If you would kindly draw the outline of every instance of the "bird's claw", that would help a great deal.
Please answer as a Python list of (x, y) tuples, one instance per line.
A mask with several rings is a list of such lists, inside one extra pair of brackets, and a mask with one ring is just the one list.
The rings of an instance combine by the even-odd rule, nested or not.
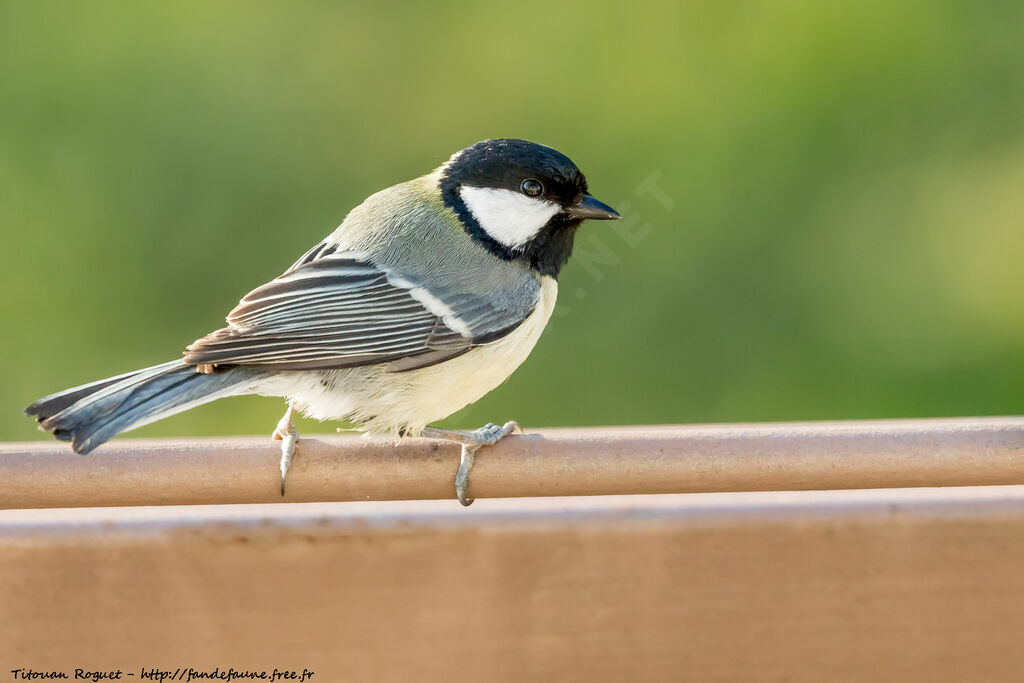
[(460, 456), (460, 463), (455, 482), (457, 497), (459, 501), (462, 505), (467, 507), (473, 503), (475, 499), (470, 496), (470, 489), (469, 474), (474, 464), (476, 451), (481, 447), (480, 445), (462, 444)]
[(280, 489), (282, 498), (285, 494), (286, 479), (299, 436), (297, 430), (292, 421), (293, 409), (290, 405), (288, 409), (277, 425), (272, 435), (272, 439), (282, 441), (280, 466), (281, 476), (281, 485)]
[(500, 426), (490, 423), (481, 428), (469, 432), (445, 430), (428, 427), (423, 430), (422, 435), (432, 438), (437, 438), (455, 441), (461, 444), (460, 463), (455, 482), (457, 496), (460, 503), (465, 506), (469, 506), (474, 500), (470, 495), (470, 483), (469, 476), (475, 461), (475, 454), (481, 447), (493, 445), (509, 434), (514, 433), (522, 433), (522, 429), (516, 421), (510, 421)]
[(493, 423), (489, 423), (483, 427), (473, 431), (469, 434), (471, 441), (476, 443), (480, 446), (495, 444), (510, 433), (522, 433), (522, 429), (518, 423), (514, 421), (510, 421), (501, 426), (499, 426)]

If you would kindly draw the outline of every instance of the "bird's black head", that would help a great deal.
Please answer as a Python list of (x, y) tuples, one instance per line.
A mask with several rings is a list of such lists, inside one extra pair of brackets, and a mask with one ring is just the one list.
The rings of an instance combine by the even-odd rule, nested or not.
[(497, 139), (480, 142), (455, 154), (442, 169), (440, 187), (444, 203), (456, 213), (466, 230), (495, 255), (508, 260), (523, 259), (542, 274), (556, 276), (570, 255), (576, 228), (586, 219), (614, 219), (620, 217), (613, 209), (590, 196), (584, 175), (569, 158), (552, 148), (518, 139)]

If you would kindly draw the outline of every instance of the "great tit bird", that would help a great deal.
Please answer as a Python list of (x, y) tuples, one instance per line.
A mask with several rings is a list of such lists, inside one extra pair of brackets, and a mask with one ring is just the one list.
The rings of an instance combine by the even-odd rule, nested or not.
[(294, 409), (319, 420), (347, 420), (361, 430), (456, 440), (462, 444), (462, 459), (455, 484), (460, 502), (470, 504), (468, 475), (477, 448), (494, 443), (519, 427), (513, 422), (460, 433), (426, 426), (477, 400), (503, 382), (528, 357), (555, 306), (558, 274), (569, 258), (576, 230), (585, 219), (619, 219), (618, 212), (588, 194), (586, 178), (568, 157), (549, 147), (513, 138), (482, 141), (460, 151), (431, 173), (373, 194), (346, 216), (341, 225), (277, 278), (249, 292), (227, 316), (228, 325), (192, 343), (181, 359), (69, 389), (40, 399), (25, 410), (58, 439), (70, 441), (75, 452), (85, 455), (117, 434), (226, 396), (249, 394), (286, 397), (289, 405), (273, 436), (281, 441), (281, 492), (298, 438), (292, 419)]

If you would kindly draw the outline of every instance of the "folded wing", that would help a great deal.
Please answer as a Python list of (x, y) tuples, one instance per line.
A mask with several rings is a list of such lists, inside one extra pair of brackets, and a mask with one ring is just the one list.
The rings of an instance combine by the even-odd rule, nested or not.
[(507, 310), (486, 297), (432, 290), (402, 275), (370, 263), (363, 255), (352, 252), (320, 253), (298, 263), (281, 276), (247, 294), (227, 317), (228, 326), (191, 344), (184, 361), (209, 373), (226, 366), (272, 366), (282, 369), (332, 369), (386, 363), (393, 372), (408, 371), (441, 362), (461, 354), (478, 345), (496, 341), (515, 329), (527, 318), (531, 310)]

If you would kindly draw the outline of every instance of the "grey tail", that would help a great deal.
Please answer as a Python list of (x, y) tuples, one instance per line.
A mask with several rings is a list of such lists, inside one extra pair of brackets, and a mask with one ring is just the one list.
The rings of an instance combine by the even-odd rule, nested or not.
[(42, 430), (51, 431), (58, 440), (71, 441), (74, 452), (85, 454), (120, 433), (226, 396), (245, 393), (259, 373), (245, 368), (231, 368), (211, 374), (200, 373), (195, 366), (186, 365), (181, 359), (69, 389), (43, 398), (29, 406), (25, 411), (28, 415), (35, 416)]

